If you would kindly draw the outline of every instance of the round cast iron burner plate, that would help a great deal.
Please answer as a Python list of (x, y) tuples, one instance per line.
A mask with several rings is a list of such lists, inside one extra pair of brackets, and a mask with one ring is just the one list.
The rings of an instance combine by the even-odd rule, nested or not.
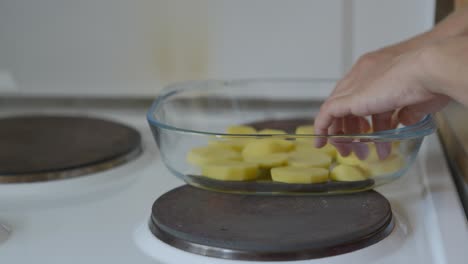
[(152, 209), (152, 215), (149, 225), (152, 233), (162, 241), (175, 247), (193, 253), (212, 257), (242, 260), (281, 261), (308, 259), (337, 255), (363, 248), (378, 242), (390, 234), (394, 226), (390, 205), (384, 197), (375, 191), (369, 191), (349, 194), (318, 196), (268, 196), (228, 194), (208, 191), (186, 185), (167, 192), (156, 200)]
[(138, 156), (141, 152), (141, 140), (139, 132), (132, 128), (121, 124), (96, 118), (72, 116), (38, 116), (17, 116), (0, 119), (0, 183), (45, 181), (73, 177), (107, 169), (131, 160)]

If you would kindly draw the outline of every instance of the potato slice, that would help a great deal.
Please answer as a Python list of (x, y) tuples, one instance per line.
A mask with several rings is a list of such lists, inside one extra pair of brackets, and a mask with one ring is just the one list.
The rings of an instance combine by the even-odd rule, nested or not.
[[(375, 171), (380, 171), (377, 164), (385, 164), (381, 166), (389, 168), (394, 165), (387, 165), (386, 161), (390, 159), (394, 156), (399, 156), (399, 143), (392, 143), (392, 154), (384, 160), (380, 160), (378, 156), (377, 151), (375, 144), (371, 143), (366, 145), (369, 147), (369, 155), (365, 160), (361, 160), (356, 156), (354, 152), (349, 155), (345, 157), (341, 156), (338, 152), (336, 159), (338, 163), (343, 164), (355, 166), (359, 167), (367, 173), (374, 174), (370, 172), (370, 167), (374, 167), (371, 169)], [(388, 162), (388, 164), (390, 163), (392, 162)]]
[(208, 146), (204, 147), (198, 147), (191, 150), (189, 152), (187, 155), (187, 160), (191, 165), (201, 166), (205, 164), (210, 163), (221, 161), (232, 160), (236, 160), (240, 161), (242, 158), (240, 153), (232, 150), (217, 146)]
[(258, 166), (255, 164), (246, 162), (238, 161), (221, 161), (216, 163), (204, 164), (202, 167), (202, 175), (210, 178), (219, 180), (228, 181), (239, 181), (256, 180), (258, 173)]
[(231, 126), (226, 129), (226, 133), (231, 134), (256, 134), (257, 132), (255, 128), (249, 126), (241, 125), (237, 125), (235, 126)]
[(241, 152), (243, 149), (252, 139), (234, 138), (232, 139), (218, 140), (214, 140), (209, 142), (209, 146), (221, 147), (222, 148), (233, 150), (239, 152)]
[(311, 149), (307, 151), (294, 151), (289, 154), (288, 163), (289, 166), (298, 167), (309, 167), (324, 168), (328, 169), (332, 162), (332, 158), (328, 155), (315, 149)]
[(349, 165), (354, 166), (360, 166), (364, 164), (365, 163), (361, 160), (353, 153), (347, 156), (343, 156), (339, 153), (337, 153), (336, 159), (339, 164)]
[(280, 182), (297, 184), (301, 184), (320, 183), (328, 181), (329, 172), (327, 169), (319, 168), (304, 168), (287, 166), (285, 167), (279, 167), (271, 169), (271, 176), (273, 181)]
[(282, 166), (286, 165), (288, 162), (288, 157), (289, 157), (288, 153), (284, 153), (281, 152), (277, 153), (273, 153), (262, 156), (255, 157), (250, 157), (243, 160), (245, 161), (256, 164), (261, 168), (269, 169), (270, 168)]
[(314, 131), (314, 126), (312, 125), (301, 125), (303, 126), (298, 126), (296, 129), (295, 133), (298, 134), (312, 134), (316, 133)]
[(298, 151), (310, 151), (308, 150), (318, 151), (326, 154), (333, 158), (334, 158), (337, 154), (336, 148), (332, 145), (327, 143), (324, 147), (320, 148), (316, 148), (314, 145), (314, 140), (312, 139), (306, 139), (308, 140), (301, 139), (297, 139), (297, 141), (295, 145), (295, 150)]
[[(329, 155), (333, 158), (336, 156), (336, 150), (334, 146), (330, 144), (326, 144), (324, 147), (320, 148), (316, 148), (314, 145), (315, 143), (313, 138), (297, 138), (297, 140), (296, 149), (300, 150), (302, 149), (311, 148), (316, 149)], [(315, 133), (314, 126), (312, 125), (305, 125), (301, 126), (296, 127), (296, 134), (300, 135), (309, 134), (313, 134)]]
[(398, 154), (393, 154), (384, 160), (380, 160), (375, 162), (369, 163), (367, 163), (367, 169), (370, 175), (373, 177), (394, 173), (398, 171), (405, 166), (405, 162), (402, 156)]
[(294, 143), (286, 140), (278, 139), (272, 139), (261, 139), (253, 140), (246, 145), (242, 152), (243, 158), (247, 160), (257, 157), (261, 157), (269, 154), (282, 152), (286, 152), (291, 151), (294, 147)]
[(337, 181), (360, 181), (368, 179), (366, 178), (364, 173), (359, 167), (350, 165), (340, 164), (339, 164), (332, 169), (330, 176), (332, 180)]
[(258, 132), (258, 134), (268, 134), (275, 135), (284, 134), (288, 134), (285, 131), (277, 129), (263, 129)]
[(361, 160), (356, 156), (354, 152), (353, 152), (349, 155), (345, 157), (340, 155), (338, 152), (337, 156), (337, 162), (341, 163), (342, 164), (352, 165), (361, 166), (365, 163), (370, 162), (374, 162), (379, 160), (376, 147), (375, 144), (371, 143), (367, 143), (366, 145), (369, 149), (369, 153), (365, 160)]

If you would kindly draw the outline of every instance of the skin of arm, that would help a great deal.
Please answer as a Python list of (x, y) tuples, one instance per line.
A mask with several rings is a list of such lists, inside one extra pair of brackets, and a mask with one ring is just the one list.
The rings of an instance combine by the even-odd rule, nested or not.
[[(465, 80), (460, 80), (467, 60), (457, 60), (455, 53), (464, 52), (464, 36), (468, 36), (468, 7), (450, 15), (431, 30), (408, 40), (364, 55), (358, 61), (341, 81), (337, 85), (330, 96), (323, 105), (315, 123), (316, 133), (320, 135), (359, 133), (366, 131), (366, 126), (361, 122), (356, 122), (358, 116), (372, 115), (373, 131), (379, 131), (393, 128), (400, 122), (406, 124), (414, 123), (423, 114), (438, 110), (446, 105), (455, 92), (460, 95), (460, 84)], [(350, 144), (335, 144), (342, 155), (348, 155), (354, 149)], [(326, 140), (320, 139), (316, 142), (319, 147), (325, 144)], [(449, 92), (441, 89), (451, 89)], [(381, 156), (387, 155), (383, 152)]]

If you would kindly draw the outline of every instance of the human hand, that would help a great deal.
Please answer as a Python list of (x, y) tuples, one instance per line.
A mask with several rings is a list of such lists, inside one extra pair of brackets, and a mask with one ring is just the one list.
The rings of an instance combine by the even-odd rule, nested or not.
[[(331, 95), (322, 106), (315, 122), (316, 133), (323, 135), (356, 134), (368, 131), (368, 126), (361, 121), (363, 116), (372, 116), (373, 129), (375, 132), (395, 128), (400, 122), (406, 125), (414, 124), (427, 114), (438, 111), (450, 101), (448, 96), (435, 93), (429, 87), (425, 63), (426, 49), (422, 48), (408, 51), (401, 53), (392, 48), (367, 54), (358, 61), (344, 79), (340, 81)], [(341, 155), (348, 156), (353, 150), (359, 158), (364, 159), (367, 155), (368, 150), (364, 144), (351, 144), (345, 141), (332, 140), (331, 143), (336, 146)], [(383, 159), (390, 154), (390, 144), (377, 143), (377, 152), (380, 158)], [(323, 146), (326, 142), (322, 139), (317, 142), (318, 147)]]
[[(468, 63), (468, 7), (453, 13), (429, 31), (392, 46), (375, 51), (362, 56), (349, 72), (338, 84), (328, 99), (323, 105), (315, 121), (316, 134), (325, 135), (353, 134), (367, 132), (370, 126), (362, 116), (372, 115), (373, 131), (380, 131), (394, 128), (400, 123), (407, 125), (413, 124), (422, 118), (425, 114), (436, 112), (446, 105), (452, 98), (468, 106)], [(364, 144), (350, 144), (344, 140), (333, 140), (330, 142), (336, 146), (341, 155), (348, 156), (353, 150), (361, 160), (366, 157), (368, 150)], [(379, 143), (377, 147), (377, 153), (382, 160), (390, 153), (390, 145)], [(316, 143), (318, 147), (323, 146), (327, 140), (323, 138), (319, 138)]]

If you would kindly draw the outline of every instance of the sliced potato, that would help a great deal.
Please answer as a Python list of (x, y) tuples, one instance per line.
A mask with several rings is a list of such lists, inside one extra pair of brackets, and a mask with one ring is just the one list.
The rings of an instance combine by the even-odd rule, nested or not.
[(271, 176), (273, 181), (280, 182), (297, 184), (301, 184), (320, 183), (328, 181), (329, 172), (327, 169), (319, 168), (309, 168), (311, 167), (306, 168), (286, 166), (287, 167), (279, 167), (271, 169)]
[(289, 157), (288, 153), (278, 152), (280, 153), (273, 153), (262, 156), (256, 156), (245, 159), (245, 161), (250, 162), (256, 164), (261, 168), (267, 168), (265, 169), (276, 167), (283, 166), (287, 164), (288, 162), (288, 157)]
[(327, 143), (324, 147), (320, 148), (316, 148), (314, 144), (314, 140), (312, 139), (308, 139), (306, 140), (302, 139), (297, 139), (297, 141), (295, 145), (295, 150), (298, 151), (308, 151), (310, 150), (319, 151), (328, 155), (333, 158), (337, 155), (336, 152), (337, 154), (336, 148), (332, 145)]
[[(330, 144), (326, 144), (324, 147), (320, 148), (316, 148), (314, 144), (315, 144), (315, 139), (311, 138), (297, 138), (297, 142), (296, 147), (299, 150), (303, 149), (310, 148), (316, 149), (329, 155), (334, 158), (336, 155), (336, 150), (334, 146)], [(302, 126), (298, 126), (296, 129), (296, 134), (300, 135), (309, 134), (313, 134), (315, 133), (314, 126), (312, 125), (306, 125)]]
[(376, 147), (373, 143), (367, 143), (366, 145), (369, 149), (369, 153), (365, 160), (361, 160), (357, 157), (355, 153), (353, 152), (349, 155), (345, 157), (340, 155), (341, 154), (337, 153), (337, 162), (343, 164), (359, 166), (365, 166), (364, 162), (365, 163), (378, 161), (379, 159), (377, 152)]
[(241, 152), (248, 142), (252, 141), (252, 139), (234, 138), (233, 139), (215, 140), (210, 141), (209, 144), (210, 146), (214, 146), (228, 149), (236, 151)]
[(210, 178), (219, 180), (228, 181), (241, 181), (254, 180), (257, 178), (259, 170), (257, 165), (252, 163), (245, 162), (239, 161), (220, 161), (215, 163), (205, 164), (202, 167), (202, 175)]
[(288, 163), (289, 166), (298, 167), (306, 167), (329, 168), (332, 162), (332, 158), (328, 155), (315, 149), (311, 149), (307, 151), (294, 151), (289, 154)]
[(294, 144), (290, 141), (278, 139), (257, 139), (259, 140), (254, 140), (248, 143), (243, 150), (242, 153), (243, 158), (247, 160), (257, 157), (261, 157), (269, 154), (282, 152), (286, 152), (290, 151), (294, 148)]
[(235, 126), (231, 126), (226, 129), (226, 133), (231, 134), (256, 134), (257, 132), (255, 128), (248, 126), (242, 125), (239, 125)]
[(330, 178), (335, 181), (359, 181), (366, 180), (367, 178), (364, 173), (359, 167), (350, 165), (343, 164), (339, 164), (333, 168), (330, 174)]
[[(393, 156), (399, 156), (399, 147), (398, 143), (392, 143), (392, 154), (384, 160), (380, 160), (378, 156), (376, 147), (374, 143), (366, 145), (369, 147), (369, 153), (368, 157), (364, 160), (360, 160), (353, 151), (349, 156), (344, 157), (337, 153), (336, 159), (338, 163), (343, 164), (355, 166), (359, 167), (366, 172), (373, 175), (379, 175), (370, 171), (371, 170), (375, 171), (379, 171), (378, 164), (384, 164), (381, 166), (389, 168), (394, 165), (387, 165), (393, 162), (386, 160), (392, 159)], [(372, 169), (369, 167), (373, 167)]]
[(191, 165), (201, 166), (205, 164), (210, 163), (221, 161), (232, 160), (237, 160), (239, 161), (243, 158), (239, 152), (222, 147), (216, 146), (207, 146), (205, 147), (198, 147), (190, 150), (187, 156), (187, 160)]
[(296, 129), (295, 133), (298, 134), (312, 134), (316, 133), (314, 131), (314, 126), (312, 125), (301, 125), (303, 126), (298, 126)]
[(258, 132), (258, 134), (268, 134), (275, 135), (284, 134), (288, 134), (285, 131), (277, 129), (263, 129)]
[(402, 156), (398, 154), (391, 154), (387, 159), (374, 162), (370, 163), (367, 163), (367, 169), (371, 176), (375, 177), (376, 176), (384, 175), (394, 173), (404, 167), (405, 163), (405, 162)]
[(347, 156), (343, 156), (339, 153), (337, 153), (336, 159), (339, 164), (349, 165), (354, 166), (361, 166), (364, 162), (361, 160), (353, 153)]

